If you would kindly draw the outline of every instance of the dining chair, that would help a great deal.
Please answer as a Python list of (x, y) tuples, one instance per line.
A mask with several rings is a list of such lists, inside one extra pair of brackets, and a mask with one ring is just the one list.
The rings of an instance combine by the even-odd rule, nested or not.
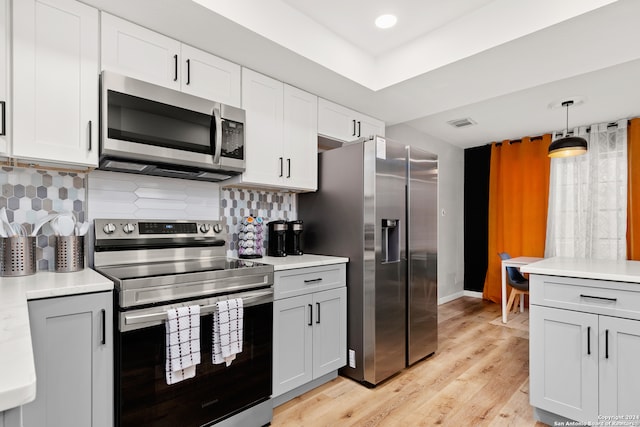
[[(512, 305), (515, 313), (517, 312), (518, 303), (520, 298), (515, 299), (521, 295), (529, 295), (529, 283), (528, 279), (524, 277), (516, 267), (511, 267), (507, 266), (507, 282), (512, 288), (508, 301), (506, 309), (506, 313), (510, 312)], [(505, 252), (497, 253), (503, 261), (511, 258), (509, 254)]]

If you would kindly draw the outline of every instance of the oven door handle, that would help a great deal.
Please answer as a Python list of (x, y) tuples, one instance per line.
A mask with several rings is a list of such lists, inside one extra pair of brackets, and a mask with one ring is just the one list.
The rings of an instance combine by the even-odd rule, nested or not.
[[(235, 294), (219, 297), (210, 298), (204, 301), (208, 303), (200, 306), (200, 314), (204, 315), (212, 313), (216, 311), (216, 302), (234, 298), (242, 298), (244, 307), (247, 307), (262, 304), (273, 301), (273, 289), (268, 289), (249, 293)], [(125, 326), (138, 325), (148, 323), (160, 323), (167, 319), (167, 309), (174, 308), (180, 306), (186, 306), (191, 305), (187, 302), (177, 305), (170, 305), (158, 308), (157, 311), (142, 314), (128, 313), (123, 314), (125, 330), (133, 329), (137, 329), (136, 327), (128, 328)]]

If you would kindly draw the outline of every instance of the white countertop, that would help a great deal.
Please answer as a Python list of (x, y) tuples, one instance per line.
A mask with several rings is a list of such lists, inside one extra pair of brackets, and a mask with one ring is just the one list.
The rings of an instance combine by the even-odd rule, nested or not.
[(41, 272), (28, 276), (0, 278), (0, 350), (0, 399), (0, 412), (29, 402), (35, 399), (36, 387), (36, 380), (27, 301), (31, 299), (64, 296), (101, 291), (113, 290), (113, 282), (93, 270), (86, 268), (82, 271), (69, 273)]
[(640, 283), (640, 261), (580, 259), (570, 258), (555, 257), (546, 259), (521, 267), (521, 271), (531, 274), (536, 274), (558, 276), (582, 278), (603, 280), (636, 283)]
[(321, 255), (306, 254), (298, 256), (291, 255), (284, 257), (277, 257), (267, 256), (259, 259), (255, 259), (256, 262), (260, 262), (274, 266), (274, 271), (288, 270), (291, 269), (311, 267), (336, 264), (347, 263), (350, 258), (342, 257), (327, 256)]

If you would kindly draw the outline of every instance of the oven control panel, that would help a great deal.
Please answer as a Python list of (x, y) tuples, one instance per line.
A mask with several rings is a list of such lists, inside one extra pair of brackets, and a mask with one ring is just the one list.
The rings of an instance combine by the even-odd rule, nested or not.
[(214, 237), (223, 238), (224, 224), (220, 221), (198, 220), (151, 220), (129, 219), (95, 219), (94, 222), (96, 239), (125, 239), (148, 238), (171, 238), (178, 237), (189, 238)]

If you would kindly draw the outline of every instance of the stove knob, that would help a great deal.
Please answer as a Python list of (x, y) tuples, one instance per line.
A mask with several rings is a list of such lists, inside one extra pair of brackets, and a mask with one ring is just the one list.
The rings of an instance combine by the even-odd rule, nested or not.
[(124, 233), (129, 234), (136, 230), (134, 224), (128, 223), (123, 226)]
[(201, 224), (200, 226), (200, 230), (202, 233), (206, 233), (209, 232), (210, 228), (210, 224)]
[(222, 230), (222, 226), (220, 224), (216, 223), (213, 227), (213, 231), (216, 233), (220, 233)]
[(103, 228), (103, 232), (106, 234), (111, 234), (116, 230), (116, 226), (112, 223), (107, 223)]

